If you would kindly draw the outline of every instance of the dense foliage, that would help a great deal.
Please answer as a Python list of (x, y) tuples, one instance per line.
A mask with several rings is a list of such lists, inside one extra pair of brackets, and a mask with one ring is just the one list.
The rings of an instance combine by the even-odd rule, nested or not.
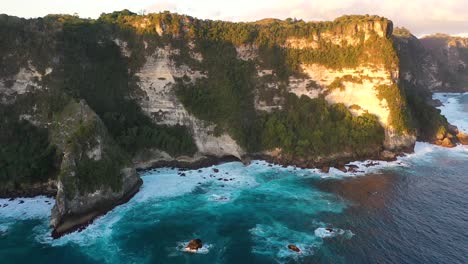
[(428, 104), (428, 101), (431, 100), (431, 94), (405, 81), (402, 81), (401, 85), (405, 88), (409, 109), (413, 118), (414, 125), (418, 130), (418, 140), (430, 141), (434, 140), (440, 131), (444, 135), (448, 128), (448, 123), (445, 117), (440, 114), (440, 110)]
[(39, 182), (47, 181), (51, 177), (53, 177), (53, 173), (56, 169), (55, 165), (56, 157), (56, 148), (49, 143), (47, 130), (35, 127), (27, 121), (20, 121), (10, 115), (7, 111), (12, 109), (0, 109), (0, 116), (2, 116), (0, 123), (0, 190), (5, 189), (12, 189), (20, 186), (24, 184), (33, 184)]
[(300, 98), (292, 94), (287, 97), (286, 106), (284, 110), (274, 112), (272, 115), (265, 115), (262, 136), (263, 147), (267, 149), (272, 149), (278, 147), (295, 157), (313, 157), (329, 155), (334, 153), (347, 152), (357, 155), (365, 155), (370, 153), (374, 153), (379, 150), (384, 138), (384, 133), (383, 129), (379, 123), (377, 117), (366, 113), (358, 117), (352, 116), (348, 109), (342, 104), (329, 105), (324, 99), (317, 98), (313, 99), (303, 96)]
[[(215, 134), (228, 132), (248, 153), (279, 148), (292, 157), (314, 158), (340, 152), (363, 156), (380, 150), (384, 137), (384, 132), (376, 117), (367, 113), (356, 118), (343, 104), (330, 105), (322, 98), (312, 99), (285, 93), (290, 76), (301, 76), (301, 64), (320, 64), (332, 69), (351, 68), (364, 64), (380, 64), (393, 71), (398, 67), (398, 59), (389, 36), (379, 37), (376, 32), (365, 36), (362, 32), (355, 34), (356, 24), (379, 21), (385, 34), (392, 24), (384, 18), (365, 16), (346, 16), (331, 22), (305, 22), (301, 20), (289, 19), (283, 21), (271, 19), (250, 23), (235, 23), (220, 21), (200, 20), (168, 12), (140, 16), (126, 10), (103, 15), (98, 20), (82, 19), (72, 16), (50, 16), (36, 20), (22, 20), (0, 15), (0, 77), (12, 77), (23, 67), (31, 65), (42, 74), (49, 65), (54, 67), (52, 74), (43, 77), (40, 83), (49, 88), (39, 102), (51, 102), (39, 107), (49, 121), (59, 115), (68, 102), (84, 100), (98, 116), (100, 121), (92, 124), (80, 124), (68, 142), (76, 155), (77, 184), (80, 192), (91, 191), (102, 184), (119, 190), (121, 183), (120, 169), (133, 155), (146, 148), (155, 148), (167, 151), (172, 155), (192, 154), (197, 151), (192, 136), (186, 127), (156, 125), (133, 99), (141, 92), (137, 87), (138, 79), (135, 74), (144, 65), (146, 56), (154, 54), (155, 49), (169, 45), (180, 52), (171, 56), (176, 66), (183, 64), (208, 76), (191, 82), (188, 77), (176, 79), (176, 94), (187, 109), (197, 117), (216, 124)], [(0, 141), (8, 142), (15, 133), (26, 137), (37, 138), (37, 142), (19, 141), (1, 151), (0, 164), (10, 164), (8, 171), (19, 171), (23, 161), (31, 164), (22, 175), (45, 180), (53, 169), (50, 162), (55, 153), (47, 139), (47, 131), (36, 128), (24, 122), (3, 121)], [(414, 114), (420, 121), (419, 127), (439, 122), (435, 113), (420, 110), (421, 101), (412, 94), (408, 94), (408, 104), (404, 93), (396, 85), (379, 87), (380, 97), (387, 100), (391, 112), (390, 123), (401, 133), (408, 132), (412, 122), (408, 113)], [(278, 83), (278, 94), (284, 99), (280, 108), (270, 113), (255, 110), (255, 92), (266, 92), (261, 89), (263, 81)], [(97, 143), (93, 141), (97, 134), (107, 134), (111, 137), (105, 143), (103, 159), (94, 161), (85, 154)], [(358, 41), (351, 45), (345, 40), (338, 44), (316, 36), (324, 34), (352, 34)], [(258, 58), (246, 61), (238, 59), (236, 49), (241, 45), (255, 48), (259, 54)], [(290, 38), (316, 42), (317, 47), (292, 48), (287, 45)], [(343, 82), (363, 82), (349, 75), (334, 81), (329, 89), (343, 88)], [(257, 78), (257, 67), (274, 70), (270, 81)], [(124, 41), (131, 54), (123, 55), (116, 40)], [(191, 52), (201, 53), (204, 61), (199, 61), (190, 56)], [(31, 144), (33, 152), (25, 149), (26, 144)], [(34, 102), (30, 102), (23, 107), (35, 107)], [(14, 154), (15, 147), (24, 150)], [(269, 93), (271, 101), (276, 96)], [(11, 160), (23, 160), (16, 164)], [(19, 113), (13, 118), (18, 121)], [(97, 125), (102, 120), (104, 126)]]
[(128, 71), (128, 60), (122, 56), (119, 47), (108, 37), (109, 33), (103, 24), (87, 21), (75, 21), (65, 23), (63, 35), (64, 55), (63, 71), (64, 77), (64, 88), (75, 97), (84, 99), (102, 119), (111, 134), (122, 147), (132, 155), (140, 149), (154, 147), (164, 150), (173, 155), (194, 153), (196, 149), (191, 136), (185, 128), (180, 126), (170, 127), (155, 125), (142, 111), (139, 105), (134, 100), (129, 100), (132, 90), (131, 86), (135, 81)]

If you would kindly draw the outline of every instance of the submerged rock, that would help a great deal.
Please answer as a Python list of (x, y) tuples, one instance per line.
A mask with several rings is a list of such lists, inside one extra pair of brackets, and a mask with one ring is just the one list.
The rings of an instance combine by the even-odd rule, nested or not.
[(288, 249), (290, 249), (292, 251), (296, 252), (300, 252), (301, 251), (296, 245), (290, 244), (289, 246), (288, 244)]
[(190, 241), (189, 242), (185, 248), (188, 251), (194, 252), (199, 251), (197, 250), (203, 247), (203, 245), (201, 239), (194, 239)]

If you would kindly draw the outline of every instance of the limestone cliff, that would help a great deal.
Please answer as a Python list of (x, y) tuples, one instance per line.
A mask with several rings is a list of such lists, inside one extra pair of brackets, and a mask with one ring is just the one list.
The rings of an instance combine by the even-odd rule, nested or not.
[(0, 172), (0, 179), (12, 187), (53, 182), (57, 193), (51, 224), (57, 234), (72, 230), (132, 196), (142, 184), (134, 170), (154, 166), (186, 164), (203, 164), (228, 157), (244, 160), (255, 157), (306, 167), (337, 164), (357, 159), (374, 158), (391, 158), (403, 151), (411, 151), (417, 136), (413, 123), (418, 117), (401, 83), (402, 75), (414, 74), (401, 67), (402, 56), (394, 46), (392, 21), (374, 16), (345, 16), (330, 22), (307, 22), (300, 20), (273, 20), (244, 23), (202, 20), (167, 12), (142, 16), (126, 11), (104, 14), (96, 21), (69, 16), (52, 16), (29, 20), (0, 15), (0, 112), (7, 117), (1, 123), (0, 141), (11, 148), (27, 149), (25, 143), (14, 139), (30, 134), (36, 149), (47, 149), (43, 153), (25, 152), (33, 165), (24, 172), (11, 154), (0, 153), (0, 164), (5, 163), (9, 169)]

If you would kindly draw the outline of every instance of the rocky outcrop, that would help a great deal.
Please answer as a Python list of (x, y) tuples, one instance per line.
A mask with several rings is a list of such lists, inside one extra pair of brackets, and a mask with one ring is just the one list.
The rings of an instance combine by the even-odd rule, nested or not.
[(177, 125), (182, 125), (190, 128), (197, 147), (200, 154), (219, 157), (228, 156), (234, 156), (240, 159), (244, 153), (241, 147), (227, 134), (223, 134), (219, 136), (214, 136), (214, 131), (215, 125), (198, 119), (189, 113), (177, 97), (175, 93), (175, 78), (187, 77), (192, 82), (200, 78), (206, 77), (202, 72), (191, 70), (187, 65), (175, 66), (174, 62), (170, 59), (170, 54), (178, 51), (168, 46), (162, 49), (158, 49), (156, 53), (146, 58), (146, 63), (137, 74), (140, 80), (139, 86), (144, 95), (136, 96), (143, 110), (158, 124), (168, 125), (172, 126)]
[(401, 67), (401, 72), (403, 79), (416, 85), (432, 92), (459, 92), (468, 91), (468, 65), (468, 38), (454, 37), (442, 34), (428, 36), (418, 39), (407, 30), (403, 28), (395, 29), (394, 39), (396, 43), (399, 54)]
[[(63, 111), (60, 119), (55, 121), (51, 128), (51, 138), (63, 154), (57, 185), (56, 203), (53, 208), (51, 218), (51, 225), (54, 229), (54, 236), (58, 236), (74, 230), (92, 221), (95, 217), (100, 215), (117, 205), (125, 202), (137, 192), (142, 182), (133, 167), (126, 167), (122, 164), (112, 162), (119, 156), (121, 151), (110, 138), (104, 125), (98, 116), (87, 105), (84, 101), (77, 103), (72, 101)], [(94, 180), (94, 186), (90, 186), (86, 181), (91, 181), (82, 174), (87, 172), (81, 169), (83, 163), (91, 163), (96, 165), (97, 171), (92, 173), (116, 173), (116, 175), (101, 175), (101, 177), (110, 177), (110, 181)], [(110, 171), (101, 169), (109, 166)]]

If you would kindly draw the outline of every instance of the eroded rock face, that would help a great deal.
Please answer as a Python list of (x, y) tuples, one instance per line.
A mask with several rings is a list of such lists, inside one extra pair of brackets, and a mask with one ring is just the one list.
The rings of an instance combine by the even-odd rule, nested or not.
[[(118, 175), (113, 175), (116, 186), (112, 186), (102, 183), (91, 189), (81, 187), (83, 183), (78, 169), (84, 158), (97, 162), (107, 159), (112, 159), (116, 152), (122, 151), (114, 146), (103, 123), (93, 110), (83, 101), (77, 103), (72, 101), (63, 112), (60, 120), (56, 120), (50, 129), (54, 143), (63, 154), (57, 185), (56, 203), (53, 208), (50, 222), (54, 230), (54, 235), (58, 236), (87, 223), (97, 216), (104, 213), (116, 205), (123, 202), (137, 192), (141, 182), (134, 168), (126, 167), (122, 164), (115, 164)], [(84, 126), (89, 126), (90, 136), (83, 141), (75, 141), (74, 138), (77, 132)]]
[(148, 57), (145, 64), (137, 74), (140, 80), (139, 85), (144, 95), (137, 98), (143, 110), (158, 124), (174, 126), (175, 125), (183, 125), (188, 127), (191, 131), (198, 149), (201, 154), (221, 157), (224, 156), (234, 156), (240, 159), (244, 153), (241, 147), (227, 134), (223, 134), (219, 136), (214, 136), (214, 131), (215, 125), (205, 121), (197, 119), (187, 111), (177, 97), (174, 90), (175, 78), (181, 78), (185, 76), (192, 82), (200, 78), (206, 78), (204, 74), (198, 71), (193, 71), (189, 67), (184, 65), (176, 67), (169, 57), (172, 52), (178, 52), (168, 46), (163, 49), (159, 49), (154, 55)]
[[(14, 76), (8, 78), (4, 78), (0, 79), (0, 103), (8, 104), (14, 102), (16, 96), (31, 92), (37, 89), (41, 89), (43, 87), (38, 83), (42, 80), (43, 75), (36, 70), (34, 66), (30, 65), (26, 68), (20, 68), (19, 72)], [(52, 73), (52, 68), (47, 68), (45, 75)]]
[(320, 42), (328, 42), (335, 45), (342, 46), (357, 46), (362, 40), (366, 41), (375, 34), (380, 37), (386, 37), (392, 34), (393, 26), (392, 21), (368, 21), (364, 22), (360, 22), (356, 23), (352, 22), (346, 23), (333, 29), (322, 32), (313, 32), (307, 39), (303, 38), (291, 37), (286, 40), (284, 47), (288, 48), (301, 49), (309, 48), (310, 49), (316, 49), (320, 47)]

